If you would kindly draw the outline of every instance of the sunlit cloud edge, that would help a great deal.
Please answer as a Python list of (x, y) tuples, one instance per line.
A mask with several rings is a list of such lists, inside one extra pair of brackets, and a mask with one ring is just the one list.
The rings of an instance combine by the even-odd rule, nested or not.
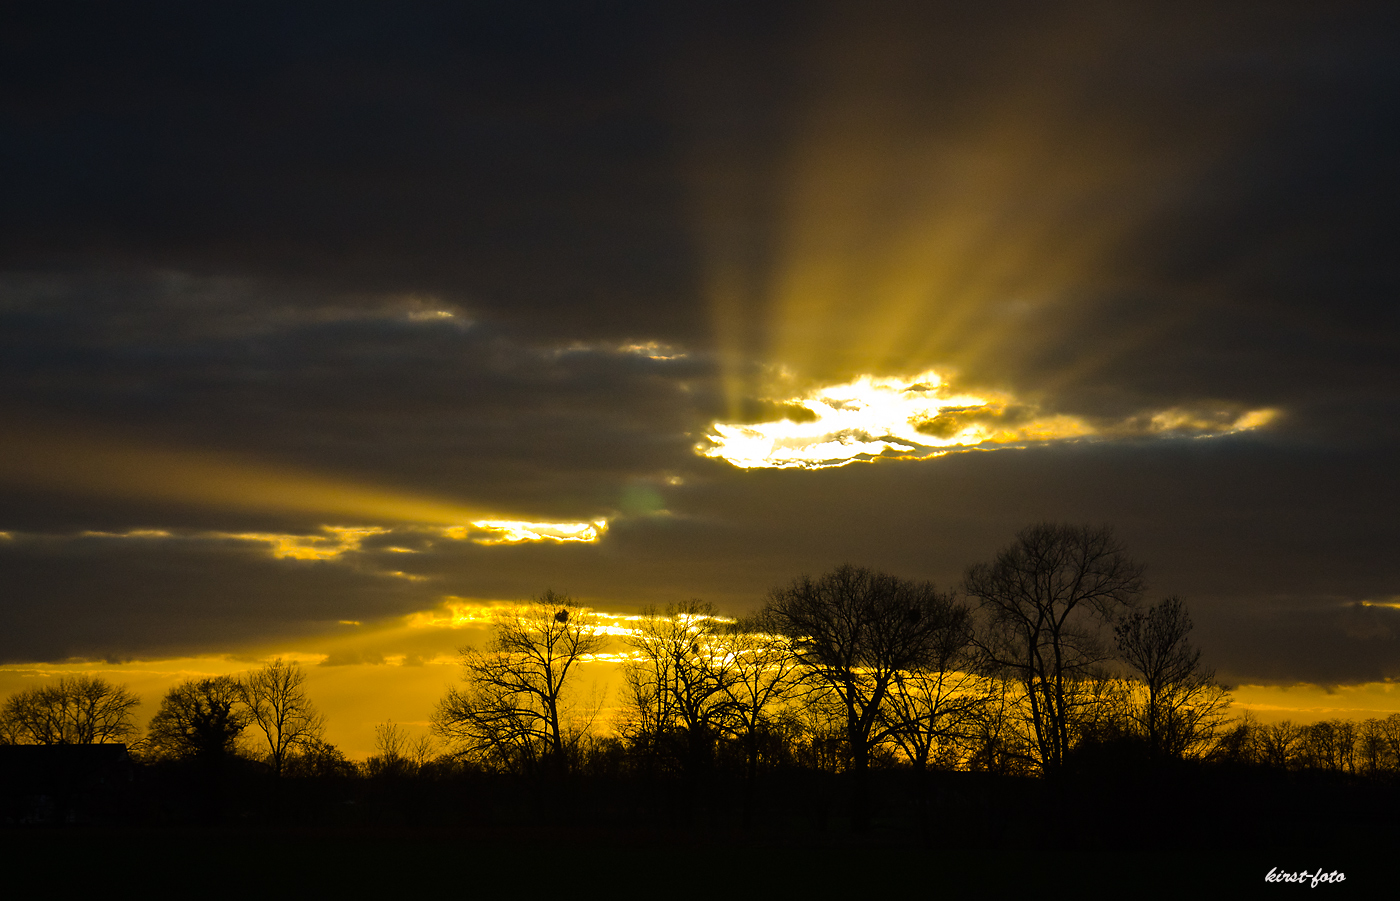
[(952, 453), (1020, 449), (1049, 443), (1183, 437), (1210, 438), (1263, 428), (1281, 415), (1273, 408), (1248, 410), (1234, 404), (1182, 405), (1132, 416), (1116, 422), (1094, 423), (1082, 417), (1040, 411), (1039, 407), (999, 391), (954, 392), (936, 370), (929, 370), (906, 378), (865, 376), (843, 383), (822, 386), (792, 397), (764, 398), (796, 416), (753, 423), (714, 422), (694, 451), (702, 456), (723, 460), (738, 468), (826, 469), (879, 460), (931, 459)]

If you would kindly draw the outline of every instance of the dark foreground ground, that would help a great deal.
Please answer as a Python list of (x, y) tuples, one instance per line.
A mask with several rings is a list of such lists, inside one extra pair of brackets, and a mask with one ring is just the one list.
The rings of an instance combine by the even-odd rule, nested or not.
[[(559, 781), (516, 779), (485, 774), (405, 778), (282, 778), (250, 768), (224, 771), (216, 779), (199, 769), (136, 767), (117, 793), (84, 807), (81, 797), (35, 806), (31, 795), (10, 797), (8, 825), (0, 826), (1, 897), (37, 878), (40, 887), (13, 897), (125, 894), (188, 897), (387, 897), (446, 892), (451, 898), (533, 897), (772, 898), (1227, 897), (1340, 892), (1367, 897), (1400, 897), (1400, 784), (1332, 774), (1203, 767), (1124, 772), (1101, 768), (1059, 781), (966, 773), (883, 772), (867, 785), (869, 825), (852, 829), (851, 784), (838, 775), (776, 773), (754, 785), (721, 778), (706, 780), (583, 777)], [(1344, 873), (1345, 883), (1265, 882), (1269, 871)]]
[[(886, 837), (862, 840), (773, 836), (739, 842), (657, 834), (646, 830), (593, 830), (580, 826), (523, 831), (430, 829), (75, 828), (0, 832), (5, 870), (12, 888), (21, 873), (37, 873), (61, 897), (108, 893), (128, 886), (142, 895), (194, 897), (400, 897), (443, 892), (454, 898), (526, 897), (787, 898), (996, 898), (1033, 892), (1040, 897), (1170, 897), (1228, 897), (1308, 893), (1393, 897), (1400, 869), (1393, 847), (1340, 845), (1321, 837), (1260, 849), (1235, 849), (1226, 844), (1192, 853), (1181, 850), (1046, 851), (1015, 845), (982, 849), (922, 847)], [(1339, 884), (1268, 884), (1263, 879), (1270, 869), (1344, 871), (1347, 881)]]

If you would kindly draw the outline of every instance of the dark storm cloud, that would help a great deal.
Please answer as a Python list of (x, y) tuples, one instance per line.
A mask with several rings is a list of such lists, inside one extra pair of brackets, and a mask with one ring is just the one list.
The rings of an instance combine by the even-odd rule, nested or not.
[(216, 652), (272, 637), (322, 634), (337, 621), (403, 613), (424, 606), (412, 582), (388, 574), (363, 560), (339, 561), (274, 560), (264, 543), (223, 537), (36, 535), (19, 534), (0, 541), (0, 563), (6, 578), (5, 604), (0, 605), (0, 661), (60, 660), (74, 657), (117, 660), (205, 651)]
[(1187, 439), (1125, 447), (1104, 444), (952, 455), (925, 465), (877, 464), (818, 471), (737, 471), (716, 462), (687, 484), (661, 489), (672, 515), (618, 520), (598, 546), (470, 548), (441, 543), (411, 564), (466, 597), (528, 596), (551, 586), (602, 605), (663, 604), (700, 596), (735, 614), (756, 610), (769, 590), (802, 573), (817, 575), (845, 560), (957, 588), (969, 564), (990, 560), (1028, 523), (1046, 520), (1112, 524), (1133, 559), (1146, 564), (1150, 601), (1175, 593), (1185, 599), (1197, 625), (1194, 637), (1223, 678), (1236, 683), (1306, 680), (1329, 684), (1389, 677), (1400, 663), (1394, 643), (1365, 623), (1389, 624), (1392, 611), (1356, 605), (1387, 600), (1400, 584), (1400, 566), (1391, 550), (1400, 538), (1391, 512), (1400, 501), (1390, 453), (1302, 450), (1238, 436), (1205, 442)]
[[(1384, 602), (1400, 593), (1394, 559), (1400, 356), (1396, 318), (1400, 28), (1393, 4), (1219, 4), (1133, 9), (1117, 4), (981, 5), (975, 13), (902, 5), (471, 4), (464, 6), (75, 6), (10, 3), (0, 19), (0, 406), (14, 436), (60, 434), (207, 450), (544, 519), (611, 519), (600, 544), (487, 547), (400, 528), (335, 561), (274, 560), (264, 543), (208, 538), (214, 532), (317, 532), (325, 515), (205, 508), (35, 484), (1, 484), (3, 659), (135, 654), (270, 639), (343, 619), (376, 619), (431, 607), (443, 596), (521, 598), (551, 587), (603, 603), (663, 603), (695, 596), (747, 611), (775, 584), (849, 560), (950, 585), (1036, 519), (1115, 523), (1159, 592), (1185, 594), (1211, 661), (1228, 679), (1339, 682), (1393, 675), (1395, 623)], [(829, 226), (848, 239), (816, 260), (875, 260), (927, 216), (970, 248), (891, 330), (913, 350), (888, 355), (887, 370), (955, 363), (967, 383), (1006, 388), (1041, 409), (1115, 423), (1171, 408), (1283, 411), (1271, 437), (1077, 444), (813, 472), (740, 471), (691, 450), (713, 419), (796, 416), (795, 408), (756, 389), (787, 331), (832, 336), (813, 348), (812, 381), (869, 371), (870, 353), (856, 341), (875, 302), (856, 287), (785, 322), (778, 296), (795, 235)], [(82, 539), (82, 530), (172, 529), (171, 539)], [(1026, 290), (956, 304), (1019, 265), (1007, 283)], [(1088, 241), (1095, 252), (1057, 282), (1052, 275)], [(747, 391), (727, 397), (719, 374), (729, 364)], [(803, 192), (830, 189), (835, 201), (803, 207)], [(740, 286), (722, 303), (716, 272)]]
[(625, 311), (635, 333), (675, 332), (695, 312), (684, 304), (653, 302), (684, 286), (685, 257), (665, 150), (667, 129), (650, 74), (668, 47), (666, 30), (654, 31), (644, 6), (588, 9), (566, 5), (522, 9), (510, 4), (384, 7), (361, 5), (243, 7), (237, 10), (162, 4), (120, 10), (100, 7), (67, 16), (47, 6), (12, 9), (5, 33), (5, 256), (13, 267), (101, 262), (305, 280), (320, 285), (451, 291), (574, 334), (590, 330), (599, 309)]
[(1178, 593), (1187, 599), (1210, 664), (1231, 682), (1311, 681), (1332, 684), (1391, 676), (1396, 662), (1391, 610), (1358, 605), (1387, 602), (1400, 580), (1391, 550), (1400, 537), (1390, 515), (1398, 501), (1388, 455), (1261, 447), (1259, 441), (1238, 437), (1123, 447), (1103, 444), (948, 456), (931, 465), (880, 464), (814, 472), (742, 471), (708, 460), (685, 484), (655, 486), (656, 499), (671, 511), (618, 517), (599, 544), (483, 546), (411, 526), (364, 538), (361, 549), (330, 560), (272, 559), (270, 542), (253, 538), (26, 536), (0, 541), (8, 579), (6, 658), (153, 654), (167, 648), (217, 649), (221, 640), (273, 641), (347, 619), (376, 620), (434, 607), (442, 596), (520, 599), (554, 587), (609, 610), (702, 597), (734, 615), (756, 609), (770, 588), (848, 560), (956, 588), (968, 564), (989, 559), (1027, 523), (1044, 519), (1113, 523), (1134, 558), (1147, 564), (1151, 598)]
[(41, 413), (181, 447), (239, 450), (254, 456), (539, 516), (593, 518), (617, 505), (618, 481), (691, 465), (691, 431), (707, 412), (703, 385), (711, 370), (704, 358), (662, 349), (617, 344), (533, 346), (418, 296), (309, 301), (246, 283), (220, 284), (182, 277), (78, 284), (61, 278), (0, 284), (0, 322), (4, 322), (0, 379), (18, 422)]

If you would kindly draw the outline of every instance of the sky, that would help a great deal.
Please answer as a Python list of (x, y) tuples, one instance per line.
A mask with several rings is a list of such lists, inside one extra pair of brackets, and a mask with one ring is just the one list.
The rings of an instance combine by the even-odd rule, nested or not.
[(384, 719), (421, 726), (456, 672), (455, 648), (484, 639), (488, 610), (553, 590), (614, 615), (699, 597), (735, 617), (757, 609), (773, 587), (850, 562), (951, 588), (1035, 521), (1108, 524), (1148, 576), (1148, 599), (1183, 596), (1207, 663), (1254, 710), (1297, 719), (1400, 711), (1400, 567), (1396, 464), (1400, 459), (1400, 172), (1400, 12), (1390, 3), (721, 3), (211, 4), (90, 4), (6, 3), (0, 33), (0, 694), (76, 669), (131, 683), (153, 714), (163, 690), (188, 675), (242, 670), (278, 655), (303, 662), (338, 745), (362, 756)]

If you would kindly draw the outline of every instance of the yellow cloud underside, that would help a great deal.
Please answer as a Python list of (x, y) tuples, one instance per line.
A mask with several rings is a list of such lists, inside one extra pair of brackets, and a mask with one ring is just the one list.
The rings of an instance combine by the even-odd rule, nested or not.
[[(515, 601), (490, 601), (472, 600), (449, 596), (435, 609), (413, 613), (404, 618), (404, 625), (410, 629), (450, 629), (479, 628), (489, 626), (499, 617), (528, 606)], [(635, 633), (635, 622), (642, 618), (634, 615), (606, 613), (591, 609), (586, 612), (595, 619), (599, 633), (622, 638)]]
[[(365, 551), (362, 546), (365, 539), (394, 533), (393, 529), (371, 526), (320, 526), (322, 534), (259, 532), (210, 532), (176, 533), (165, 530), (87, 531), (80, 533), (80, 537), (91, 538), (134, 540), (172, 539), (177, 540), (226, 540), (263, 544), (273, 558), (304, 561), (334, 561), (349, 553)], [(430, 531), (453, 540), (469, 540), (482, 545), (512, 544), (526, 542), (595, 542), (605, 533), (607, 522), (601, 519), (591, 523), (550, 522), (476, 521), (470, 526), (458, 526)], [(415, 554), (419, 551), (390, 545), (372, 551), (396, 554)], [(420, 582), (426, 577), (400, 571), (387, 571), (382, 574)]]
[(360, 550), (364, 538), (385, 533), (390, 530), (375, 527), (359, 528), (335, 527), (327, 526), (322, 528), (329, 535), (305, 535), (266, 533), (220, 533), (218, 537), (269, 543), (272, 556), (278, 559), (314, 560), (327, 560), (334, 559), (347, 552)]
[[(606, 521), (601, 519), (590, 523), (558, 522), (527, 522), (496, 520), (478, 520), (468, 526), (455, 526), (440, 530), (442, 535), (453, 540), (469, 540), (482, 545), (512, 544), (526, 542), (596, 542), (606, 530)], [(375, 527), (356, 527), (322, 526), (325, 535), (306, 535), (267, 533), (219, 533), (218, 537), (269, 543), (273, 557), (280, 559), (315, 560), (333, 560), (348, 552), (359, 551), (364, 538), (391, 533), (390, 529)], [(381, 550), (393, 553), (417, 553), (409, 548), (389, 547)], [(395, 576), (415, 580), (423, 578), (399, 572), (391, 572)]]
[(954, 393), (935, 370), (930, 370), (905, 378), (862, 376), (850, 382), (817, 388), (798, 397), (775, 400), (798, 417), (751, 424), (715, 422), (698, 452), (742, 468), (830, 468), (878, 458), (915, 459), (939, 456), (957, 450), (988, 449), (1075, 438), (1179, 434), (1210, 436), (1258, 428), (1276, 418), (1273, 410), (1248, 411), (1172, 409), (1102, 427), (1073, 416), (1043, 413), (1035, 406), (997, 392)]
[[(448, 527), (449, 537), (467, 537), (484, 545), (526, 541), (596, 541), (605, 531), (606, 522), (529, 522), (499, 518), (499, 512), (335, 479), (286, 467), (277, 467), (224, 454), (158, 447), (92, 431), (34, 428), (10, 422), (6, 441), (0, 447), (0, 481), (77, 493), (173, 502), (226, 509), (305, 513), (359, 522), (399, 522)], [(277, 557), (324, 560), (359, 546), (358, 539), (387, 530), (374, 528), (325, 526), (330, 536), (291, 536), (266, 533), (243, 533), (229, 536), (272, 542)], [(467, 522), (480, 534), (457, 534)]]
[[(335, 479), (286, 467), (278, 467), (225, 454), (159, 447), (89, 430), (39, 428), (8, 422), (6, 441), (0, 444), (0, 481), (70, 493), (160, 501), (226, 509), (301, 513), (354, 522), (407, 523), (414, 527), (437, 527), (447, 537), (489, 545), (529, 542), (593, 542), (603, 537), (607, 521), (577, 522), (528, 521), (500, 518), (499, 512)], [(324, 536), (274, 533), (202, 533), (198, 536), (266, 542), (278, 559), (327, 560), (360, 548), (362, 539), (391, 531), (379, 526), (323, 526)], [(160, 530), (136, 530), (119, 533), (89, 532), (92, 537), (149, 538), (180, 537)]]
[(474, 520), (469, 527), (458, 526), (446, 529), (444, 533), (447, 537), (460, 540), (466, 539), (482, 545), (494, 545), (541, 541), (558, 542), (597, 542), (606, 531), (607, 523), (603, 518), (590, 522), (535, 522), (504, 520)]

